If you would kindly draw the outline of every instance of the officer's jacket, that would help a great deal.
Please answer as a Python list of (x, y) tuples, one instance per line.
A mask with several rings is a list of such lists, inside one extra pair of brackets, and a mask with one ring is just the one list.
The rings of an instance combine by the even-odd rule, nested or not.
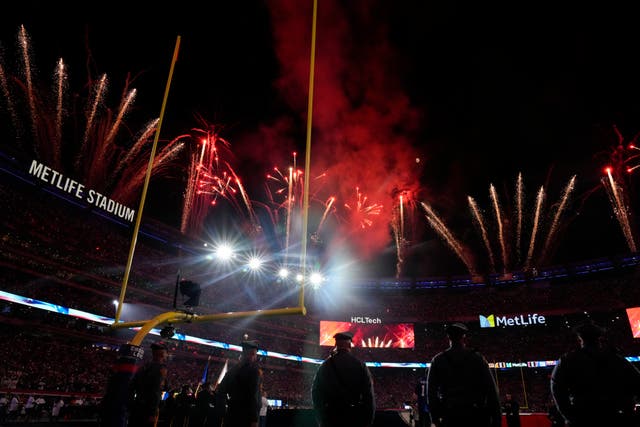
[(321, 364), (314, 378), (312, 386), (312, 400), (321, 422), (333, 416), (357, 413), (359, 418), (358, 425), (372, 425), (375, 413), (375, 401), (373, 387), (373, 383), (370, 372), (366, 365), (354, 356), (347, 350), (338, 350)]

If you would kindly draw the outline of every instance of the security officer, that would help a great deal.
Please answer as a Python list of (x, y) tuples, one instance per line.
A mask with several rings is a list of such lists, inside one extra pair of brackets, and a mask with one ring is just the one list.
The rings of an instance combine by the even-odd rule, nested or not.
[(432, 418), (432, 422), (438, 427), (501, 427), (501, 409), (496, 385), (489, 368), (486, 360), (481, 354), (466, 347), (466, 340), (468, 329), (463, 323), (454, 323), (447, 326), (446, 330), (451, 347), (433, 357), (427, 376), (427, 402)]
[(586, 322), (575, 329), (581, 347), (561, 356), (551, 375), (551, 391), (556, 407), (571, 427), (598, 426), (630, 427), (640, 425), (634, 418), (634, 400), (640, 396), (640, 372), (632, 364), (609, 347), (603, 345), (604, 330), (593, 322)]
[(226, 427), (258, 427), (259, 413), (261, 405), (261, 393), (262, 373), (257, 361), (258, 342), (246, 340), (241, 343), (242, 349), (242, 354), (239, 362), (228, 371), (220, 384), (218, 392), (226, 393), (228, 399), (227, 404), (227, 410), (223, 424)]
[(372, 378), (369, 370), (366, 365), (351, 354), (351, 349), (353, 334), (349, 332), (340, 332), (334, 335), (336, 348), (333, 352), (320, 366), (313, 380), (312, 387), (312, 397), (313, 405), (320, 427), (367, 427), (373, 424), (375, 413), (375, 402)]
[(129, 410), (130, 412), (129, 417), (128, 426), (151, 427), (156, 425), (161, 397), (162, 389), (167, 373), (166, 363), (168, 358), (168, 349), (164, 344), (158, 343), (151, 344), (152, 354), (152, 360), (138, 369), (131, 382), (131, 400)]

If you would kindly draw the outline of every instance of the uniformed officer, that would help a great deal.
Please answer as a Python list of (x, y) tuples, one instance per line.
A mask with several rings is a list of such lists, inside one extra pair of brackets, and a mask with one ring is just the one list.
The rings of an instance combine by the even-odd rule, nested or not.
[(375, 413), (375, 402), (373, 384), (370, 372), (366, 365), (351, 354), (351, 349), (353, 334), (349, 332), (340, 332), (334, 335), (336, 347), (332, 354), (321, 364), (313, 380), (312, 387), (312, 401), (320, 427), (367, 427), (373, 424)]
[(226, 393), (227, 397), (227, 410), (223, 424), (226, 427), (258, 427), (259, 413), (261, 405), (261, 387), (262, 377), (261, 370), (257, 362), (258, 342), (246, 340), (242, 342), (242, 354), (239, 362), (228, 371), (220, 384), (218, 392)]
[(571, 427), (602, 426), (630, 427), (640, 425), (634, 418), (634, 400), (640, 396), (640, 371), (611, 348), (603, 344), (604, 329), (592, 322), (586, 322), (575, 329), (581, 347), (561, 356), (552, 373), (551, 380), (551, 391), (556, 407)]
[(432, 418), (432, 422), (438, 427), (501, 427), (501, 409), (496, 385), (485, 359), (481, 354), (466, 347), (466, 340), (468, 329), (463, 323), (454, 323), (447, 326), (446, 331), (449, 339), (450, 347), (444, 351), (437, 354), (432, 360), (427, 379), (427, 402)]
[(161, 397), (162, 389), (167, 373), (166, 362), (168, 358), (168, 349), (164, 344), (158, 343), (151, 344), (152, 354), (152, 360), (138, 369), (131, 382), (131, 400), (129, 409), (130, 413), (129, 415), (128, 426), (152, 427), (156, 425)]

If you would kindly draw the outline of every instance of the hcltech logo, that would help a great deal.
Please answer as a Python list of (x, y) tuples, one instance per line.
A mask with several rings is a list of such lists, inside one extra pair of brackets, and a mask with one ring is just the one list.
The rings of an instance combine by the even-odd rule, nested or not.
[(380, 318), (372, 318), (365, 316), (352, 316), (351, 319), (351, 323), (373, 324), (381, 324), (382, 322)]
[(479, 315), (480, 322), (480, 326), (483, 328), (490, 328), (495, 327), (495, 319), (493, 313), (492, 315), (486, 316)]
[(536, 313), (532, 313), (534, 314), (518, 315), (511, 317), (490, 315), (485, 317), (486, 316), (479, 315), (480, 325), (483, 328), (490, 328), (502, 326), (525, 326), (530, 325), (545, 324), (546, 320), (545, 316), (539, 315)]

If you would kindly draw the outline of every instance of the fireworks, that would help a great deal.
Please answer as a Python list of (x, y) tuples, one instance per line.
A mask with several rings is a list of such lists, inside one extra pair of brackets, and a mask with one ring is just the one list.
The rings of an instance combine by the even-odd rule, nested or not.
[(439, 236), (444, 239), (444, 240), (464, 264), (471, 275), (476, 275), (476, 268), (473, 261), (468, 252), (468, 249), (464, 247), (449, 228), (440, 217), (433, 209), (432, 207), (425, 202), (421, 202), (421, 206), (425, 212), (425, 217), (428, 223)]
[[(473, 226), (478, 230), (482, 252), (471, 251), (469, 242), (459, 239), (426, 201), (419, 204), (419, 159), (410, 147), (409, 133), (403, 134), (397, 129), (414, 129), (407, 115), (403, 97), (393, 97), (400, 109), (388, 109), (386, 97), (380, 104), (367, 98), (366, 109), (345, 101), (339, 114), (329, 114), (330, 108), (324, 109), (322, 126), (318, 125), (319, 151), (309, 189), (309, 231), (312, 245), (332, 247), (347, 245), (361, 260), (395, 248), (397, 277), (401, 276), (407, 254), (415, 242), (417, 222), (426, 222), (449, 246), (471, 274), (479, 272), (503, 273), (518, 268), (528, 270), (546, 261), (552, 253), (575, 186), (575, 177), (571, 178), (557, 203), (548, 207), (546, 189), (541, 186), (534, 201), (527, 211), (522, 175), (517, 176), (513, 212), (505, 212), (505, 198), (500, 198), (492, 183), (489, 187), (487, 211), (474, 197), (467, 196)], [(33, 157), (123, 203), (135, 203), (143, 184), (151, 140), (159, 120), (152, 118), (138, 128), (128, 123), (134, 105), (141, 94), (126, 80), (118, 105), (112, 108), (107, 105), (111, 82), (106, 74), (90, 77), (81, 96), (69, 93), (71, 77), (63, 58), (53, 65), (53, 84), (40, 83), (34, 70), (29, 36), (22, 26), (17, 37), (19, 50), (17, 71), (8, 70), (0, 60), (0, 89), (3, 95), (4, 109), (12, 123), (16, 138), (28, 158)], [(179, 229), (185, 234), (198, 237), (214, 213), (212, 209), (226, 203), (234, 209), (234, 220), (241, 222), (248, 237), (263, 236), (262, 227), (269, 227), (280, 251), (286, 256), (301, 243), (304, 190), (304, 175), (296, 151), (286, 166), (273, 166), (265, 180), (266, 198), (247, 186), (231, 160), (231, 144), (221, 136), (221, 129), (202, 120), (198, 127), (163, 144), (155, 161), (152, 177), (186, 175)], [(640, 151), (634, 144), (623, 145), (621, 140), (612, 158), (614, 164), (603, 181), (630, 249), (635, 250), (626, 177), (639, 167)], [(486, 253), (486, 265), (476, 265), (479, 255)], [(416, 215), (420, 207), (425, 217)]]
[(474, 218), (477, 222), (479, 228), (481, 232), (483, 242), (486, 248), (489, 257), (490, 267), (492, 271), (495, 271), (495, 261), (494, 254), (492, 249), (484, 219), (474, 199), (470, 196), (468, 196), (468, 200), (470, 208)]
[(401, 276), (405, 259), (405, 254), (412, 242), (416, 232), (415, 228), (416, 220), (414, 217), (415, 212), (417, 212), (417, 202), (415, 196), (416, 192), (407, 188), (397, 192), (396, 198), (397, 202), (394, 207), (392, 216), (391, 227), (394, 235), (396, 251), (396, 279)]
[[(488, 271), (495, 274), (499, 267), (502, 274), (517, 269), (529, 270), (539, 264), (547, 262), (557, 237), (557, 231), (560, 226), (575, 185), (575, 175), (570, 179), (559, 201), (552, 209), (548, 209), (549, 219), (548, 224), (543, 223), (545, 192), (543, 187), (538, 191), (530, 225), (530, 236), (526, 259), (522, 259), (522, 235), (525, 223), (524, 190), (522, 175), (519, 174), (516, 183), (515, 212), (510, 215), (505, 213), (499, 201), (495, 187), (491, 184), (489, 188), (489, 196), (494, 216), (494, 224), (489, 224), (475, 199), (469, 196), (467, 198), (473, 222), (477, 227), (488, 258)], [(453, 233), (437, 215), (429, 205), (422, 203), (426, 219), (431, 226), (447, 243), (465, 265), (471, 275), (484, 270), (477, 267), (470, 256), (471, 249), (456, 239)], [(544, 228), (548, 229), (543, 247), (537, 246), (538, 238)], [(500, 248), (500, 264), (497, 264), (493, 248), (495, 244)], [(508, 226), (511, 222), (515, 224), (512, 237)], [(492, 229), (495, 230), (495, 240), (490, 239)], [(512, 251), (516, 253), (512, 263)]]
[[(312, 245), (334, 248), (358, 242), (365, 243), (370, 233), (376, 234), (388, 226), (393, 232), (397, 258), (397, 275), (401, 274), (404, 253), (410, 244), (415, 230), (416, 191), (408, 188), (401, 190), (394, 189), (389, 198), (390, 209), (386, 209), (384, 204), (374, 200), (359, 186), (329, 194), (337, 188), (331, 184), (337, 184), (338, 191), (343, 180), (349, 180), (353, 178), (334, 174), (330, 171), (324, 171), (311, 179), (310, 190), (309, 227)], [(297, 155), (293, 152), (291, 164), (286, 167), (274, 166), (266, 177), (265, 186), (267, 190), (268, 204), (253, 202), (267, 209), (281, 247), (284, 258), (287, 258), (290, 248), (298, 244), (300, 240), (303, 191), (303, 173), (297, 166)], [(393, 212), (388, 217), (387, 212)]]
[[(292, 245), (298, 245), (301, 238), (302, 228), (302, 217), (304, 194), (304, 186), (303, 171), (297, 166), (297, 152), (292, 152), (292, 163), (286, 168), (272, 167), (273, 172), (266, 175), (265, 187), (269, 203), (261, 205), (270, 213), (271, 225), (274, 229), (283, 254), (283, 263), (286, 264), (290, 249)], [(320, 245), (322, 241), (321, 235), (323, 226), (330, 214), (334, 212), (335, 197), (331, 196), (324, 198), (320, 195), (324, 188), (325, 172), (313, 178), (310, 183), (309, 209), (315, 216), (321, 209), (322, 215), (317, 223), (310, 224), (309, 229), (314, 230), (311, 234), (311, 244)]]
[(196, 142), (192, 144), (194, 148), (190, 157), (189, 170), (182, 211), (181, 231), (186, 234), (197, 236), (203, 231), (203, 227), (212, 206), (217, 205), (219, 199), (225, 199), (244, 218), (251, 224), (251, 229), (255, 232), (259, 232), (260, 227), (250, 199), (240, 179), (231, 165), (225, 158), (230, 155), (230, 143), (220, 136), (218, 128), (201, 120), (203, 127), (192, 129), (191, 140)]
[[(277, 166), (273, 168), (275, 174), (268, 174), (266, 187), (273, 205), (272, 207), (274, 214), (274, 225), (278, 227), (278, 218), (284, 216), (284, 233), (284, 240), (283, 244), (285, 264), (291, 240), (293, 214), (297, 219), (301, 212), (304, 192), (303, 177), (303, 172), (297, 168), (297, 153), (293, 152), (293, 165), (287, 168), (287, 175), (283, 174)], [(276, 188), (270, 193), (269, 181), (275, 182)]]
[(636, 151), (640, 151), (635, 145), (638, 135), (635, 136), (629, 144), (624, 144), (624, 138), (616, 126), (613, 127), (617, 137), (617, 142), (611, 151), (609, 158), (610, 164), (604, 168), (605, 176), (601, 177), (601, 182), (607, 194), (615, 216), (620, 226), (628, 247), (631, 252), (636, 252), (637, 248), (634, 236), (634, 229), (632, 220), (633, 216), (630, 194), (630, 176), (640, 165), (638, 161), (640, 154)]
[(351, 222), (362, 229), (372, 226), (375, 217), (380, 215), (383, 207), (381, 204), (369, 202), (368, 197), (361, 192), (359, 187), (355, 187), (355, 198), (353, 203), (344, 203), (344, 207), (349, 211), (351, 218)]
[[(158, 123), (157, 119), (150, 120), (136, 133), (126, 133), (130, 126), (124, 122), (139, 93), (126, 82), (119, 105), (113, 110), (104, 104), (110, 87), (108, 76), (104, 73), (96, 79), (88, 79), (86, 102), (81, 109), (69, 104), (68, 99), (81, 99), (68, 93), (70, 77), (63, 59), (57, 61), (54, 72), (55, 92), (50, 98), (40, 89), (31, 70), (31, 57), (27, 32), (22, 28), (19, 36), (23, 69), (20, 77), (10, 77), (4, 67), (0, 67), (0, 84), (6, 96), (5, 103), (13, 123), (29, 123), (30, 132), (16, 124), (14, 128), (18, 140), (29, 147), (37, 159), (50, 164), (123, 203), (135, 203), (144, 180), (149, 145)], [(275, 167), (267, 179), (268, 204), (254, 200), (227, 158), (230, 153), (230, 145), (213, 125), (205, 124), (190, 132), (172, 139), (161, 148), (154, 164), (153, 176), (168, 175), (173, 168), (182, 169), (185, 149), (190, 148), (180, 227), (183, 233), (198, 236), (213, 207), (223, 200), (232, 205), (253, 232), (261, 230), (260, 221), (254, 211), (254, 205), (266, 207), (273, 224), (282, 238), (281, 246), (286, 252), (300, 241), (303, 192), (303, 174), (297, 164), (297, 153), (293, 154), (293, 165), (283, 169)], [(323, 242), (322, 235), (340, 229), (337, 241), (349, 236), (345, 231), (364, 233), (387, 224), (382, 217), (384, 205), (372, 200), (359, 186), (344, 195), (324, 194), (327, 173), (323, 172), (310, 181), (313, 242)], [(399, 265), (406, 242), (404, 238), (405, 212), (399, 212), (393, 223), (398, 246)], [(28, 105), (26, 113), (16, 109), (16, 105)], [(82, 111), (81, 117), (71, 117), (69, 112)], [(29, 102), (15, 102), (19, 95)], [(70, 129), (71, 123), (80, 124), (80, 128)], [(69, 134), (77, 136), (75, 143), (69, 139)], [(49, 98), (56, 100), (49, 105), (44, 100)], [(406, 202), (400, 202), (399, 209), (403, 210)]]
[(602, 183), (608, 195), (614, 213), (620, 225), (623, 234), (625, 238), (630, 251), (635, 253), (637, 249), (631, 225), (631, 211), (624, 185), (615, 180), (611, 168), (606, 168), (606, 177), (602, 177)]
[[(38, 81), (32, 66), (32, 56), (30, 39), (25, 27), (21, 26), (18, 33), (18, 45), (21, 69), (12, 74), (4, 67), (0, 65), (0, 83), (16, 139), (23, 149), (23, 153), (82, 181), (86, 185), (99, 191), (124, 204), (137, 202), (145, 176), (151, 139), (157, 125), (157, 119), (150, 120), (137, 134), (128, 131), (130, 124), (125, 125), (125, 121), (137, 95), (136, 89), (130, 88), (127, 80), (118, 108), (114, 111), (104, 103), (109, 87), (108, 77), (105, 73), (97, 80), (89, 79), (88, 85), (89, 97), (72, 96), (68, 93), (70, 84), (66, 65), (62, 58), (56, 62), (53, 73), (53, 92), (41, 89), (49, 86)], [(178, 139), (174, 139), (163, 147), (154, 162), (154, 177), (161, 176), (169, 164), (176, 159), (183, 146)], [(86, 104), (81, 108), (69, 101), (86, 99)], [(18, 105), (26, 105), (25, 111), (19, 110)], [(71, 116), (71, 111), (80, 113)]]

